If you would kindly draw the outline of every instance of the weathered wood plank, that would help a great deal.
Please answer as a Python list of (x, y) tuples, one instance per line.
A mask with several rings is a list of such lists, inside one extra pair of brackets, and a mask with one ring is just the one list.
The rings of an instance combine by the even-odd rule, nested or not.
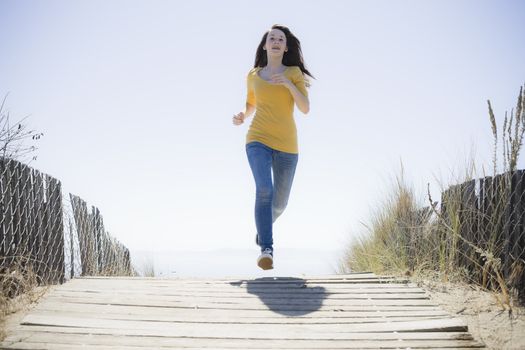
[[(86, 344), (92, 349), (100, 350), (141, 349), (151, 349), (153, 341), (156, 347), (171, 348), (178, 349), (182, 348), (195, 350), (202, 349), (213, 349), (217, 350), (236, 349), (245, 349), (262, 350), (267, 349), (278, 350), (301, 349), (322, 349), (326, 350), (347, 349), (449, 349), (470, 349), (484, 347), (479, 342), (471, 340), (454, 340), (450, 341), (436, 340), (424, 341), (426, 340), (393, 340), (380, 341), (374, 340), (346, 341), (343, 345), (333, 341), (329, 341), (322, 343), (309, 341), (306, 343), (297, 344), (296, 340), (282, 344), (276, 343), (266, 340), (257, 342), (252, 340), (243, 343), (233, 342), (229, 342), (223, 345), (217, 345), (209, 346), (208, 343), (196, 342), (192, 340), (166, 338), (170, 341), (164, 339), (160, 339), (149, 340), (149, 344), (137, 344), (136, 339), (131, 339), (132, 344), (118, 345), (112, 345), (125, 338), (121, 337), (110, 339), (111, 345), (104, 344), (76, 343), (61, 343), (57, 342), (57, 337), (46, 342), (34, 342), (32, 337), (19, 344), (13, 344), (5, 347), (5, 349), (36, 349), (65, 350), (86, 349)], [(75, 342), (75, 337), (70, 340)], [(68, 337), (65, 341), (70, 341)], [(217, 342), (214, 338), (213, 343)], [(91, 339), (96, 338), (91, 336)]]
[(384, 310), (393, 310), (400, 309), (411, 310), (436, 309), (439, 307), (427, 300), (345, 300), (332, 303), (327, 301), (318, 300), (296, 301), (275, 301), (271, 300), (265, 301), (256, 300), (245, 302), (228, 301), (222, 302), (219, 300), (200, 300), (196, 299), (183, 301), (154, 299), (111, 296), (94, 298), (49, 296), (48, 299), (54, 301), (68, 303), (82, 303), (126, 305), (132, 306), (136, 305), (143, 306), (149, 306), (190, 309), (192, 308), (215, 309), (262, 310), (280, 311), (291, 310), (301, 310), (305, 311), (322, 310), (330, 310), (335, 311), (373, 309)]
[[(246, 276), (229, 276), (224, 278), (198, 277), (192, 277), (188, 278), (184, 277), (143, 277), (121, 276), (86, 276), (81, 279), (90, 280), (104, 279), (115, 280), (129, 280), (133, 281), (137, 280), (152, 281), (184, 281), (193, 283), (198, 282), (233, 281), (246, 279)], [(299, 279), (312, 280), (340, 280), (345, 279), (349, 280), (367, 278), (379, 279), (380, 278), (397, 278), (392, 276), (379, 276), (371, 272), (360, 272), (362, 273), (339, 274), (308, 276), (286, 276), (266, 277), (258, 278), (258, 280), (295, 280)]]
[[(356, 284), (362, 283), (375, 284), (405, 284), (409, 281), (405, 279), (389, 278), (367, 278), (345, 279), (303, 279), (299, 278), (295, 279), (263, 279), (265, 278), (250, 280), (234, 280), (236, 279), (228, 280), (212, 280), (208, 281), (202, 280), (203, 281), (195, 280), (196, 281), (188, 280), (179, 280), (175, 279), (171, 280), (167, 279), (163, 280), (157, 280), (153, 279), (149, 280), (143, 279), (144, 283), (156, 284), (171, 283), (177, 282), (181, 285), (218, 285), (222, 284), (225, 285), (234, 284), (249, 283), (253, 285), (258, 284), (272, 285), (293, 284), (303, 283), (310, 284), (349, 284), (347, 283)], [(84, 276), (83, 279), (88, 280), (103, 280), (106, 278), (98, 277), (90, 277)], [(128, 280), (133, 277), (123, 278), (123, 280)]]
[(127, 302), (140, 304), (149, 303), (156, 304), (165, 302), (166, 305), (175, 304), (194, 304), (195, 302), (216, 303), (245, 304), (266, 304), (270, 303), (277, 304), (283, 303), (292, 304), (296, 303), (303, 304), (323, 302), (324, 305), (366, 305), (370, 304), (377, 305), (425, 305), (423, 306), (436, 305), (427, 298), (374, 298), (370, 297), (364, 298), (343, 298), (331, 299), (321, 296), (306, 298), (296, 298), (283, 296), (265, 295), (260, 297), (247, 295), (245, 298), (226, 296), (216, 298), (193, 296), (155, 295), (153, 299), (151, 295), (114, 293), (76, 293), (58, 292), (48, 297), (51, 299), (62, 299), (73, 302), (82, 300), (91, 301), (112, 303), (113, 302)]
[[(128, 330), (114, 329), (71, 327), (29, 326), (19, 325), (16, 334), (8, 336), (5, 340), (10, 342), (19, 341), (33, 335), (37, 336), (50, 335), (60, 335), (60, 338), (68, 336), (82, 336), (91, 335), (111, 337), (120, 337), (124, 338), (129, 332)], [(337, 333), (337, 340), (341, 342), (345, 340), (367, 340), (371, 339), (380, 340), (473, 340), (472, 336), (468, 333), (464, 332), (402, 332), (398, 333), (390, 332), (359, 332), (357, 333)], [(163, 330), (143, 330), (142, 333), (145, 333), (145, 339), (152, 337), (178, 339)], [(333, 339), (311, 339), (311, 336), (306, 339), (281, 339), (268, 336), (265, 338), (258, 337), (254, 339), (263, 339), (270, 342), (275, 342), (279, 341), (288, 342), (292, 340), (299, 342), (306, 341), (320, 342)], [(246, 341), (251, 339), (238, 337), (236, 338), (213, 338), (219, 345), (221, 340), (227, 342)], [(210, 339), (204, 336), (188, 336), (184, 339), (199, 340)], [(144, 338), (135, 336), (135, 340), (139, 341)]]
[(305, 325), (283, 324), (269, 324), (264, 326), (264, 334), (261, 334), (260, 324), (210, 324), (198, 323), (186, 324), (182, 323), (174, 324), (163, 322), (77, 318), (73, 317), (63, 317), (55, 315), (45, 315), (29, 314), (22, 320), (21, 325), (59, 326), (67, 327), (102, 328), (128, 330), (138, 333), (142, 331), (159, 330), (171, 332), (172, 336), (201, 336), (217, 338), (236, 338), (240, 336), (246, 338), (264, 338), (280, 337), (280, 339), (292, 339), (306, 335), (315, 337), (343, 333), (368, 332), (449, 332), (463, 332), (468, 330), (465, 322), (458, 318), (427, 320), (389, 322), (378, 324), (355, 324), (350, 327), (336, 324), (311, 324)]
[(378, 280), (386, 283), (390, 283), (390, 281), (401, 282), (405, 284), (415, 284), (404, 278), (385, 276), (359, 276), (353, 278), (349, 275), (333, 275), (330, 277), (307, 277), (303, 276), (291, 277), (273, 277), (247, 278), (244, 276), (234, 276), (226, 278), (192, 278), (170, 277), (144, 277), (122, 276), (84, 276), (78, 279), (77, 282), (85, 282), (89, 283), (103, 280), (117, 283), (148, 283), (155, 284), (170, 283), (203, 284), (229, 284), (233, 282), (251, 282), (255, 281), (260, 283), (277, 282), (282, 282), (293, 283), (298, 281), (313, 282), (333, 281), (337, 282), (344, 281), (348, 283), (358, 282), (362, 280), (373, 280), (375, 284)]
[[(84, 277), (69, 281), (67, 285), (57, 286), (70, 288), (94, 286), (104, 288), (114, 287), (124, 289), (128, 286), (151, 288), (157, 287), (160, 288), (201, 288), (242, 287), (250, 286), (255, 287), (268, 287), (272, 286), (276, 288), (304, 286), (324, 286), (328, 288), (337, 287), (347, 288), (351, 289), (356, 288), (394, 288), (419, 287), (415, 284), (388, 280), (390, 281), (378, 283), (379, 279), (368, 279), (344, 280), (340, 279), (324, 280), (300, 279), (272, 280), (258, 279), (252, 280), (238, 279), (234, 279), (226, 281), (206, 280), (199, 280), (193, 281), (174, 279), (148, 279), (140, 278), (135, 281), (129, 278), (123, 279), (93, 278), (88, 278)], [(368, 284), (367, 281), (373, 281)]]
[(449, 339), (448, 334), (465, 334), (465, 332), (458, 331), (442, 332), (429, 331), (413, 332), (374, 332), (366, 330), (362, 332), (308, 332), (309, 328), (304, 326), (296, 326), (297, 332), (287, 334), (282, 332), (272, 333), (265, 331), (261, 331), (260, 325), (253, 331), (234, 334), (230, 331), (226, 336), (219, 334), (219, 336), (211, 337), (209, 335), (221, 333), (212, 329), (203, 334), (198, 327), (188, 327), (190, 332), (174, 331), (170, 329), (150, 327), (150, 329), (95, 328), (59, 326), (48, 326), (33, 325), (29, 326), (20, 326), (18, 334), (38, 333), (43, 332), (54, 334), (61, 337), (64, 334), (71, 334), (78, 335), (82, 334), (101, 335), (124, 336), (134, 336), (137, 340), (143, 337), (191, 338), (206, 340), (217, 340), (221, 339), (230, 340), (241, 339), (264, 340), (339, 340), (337, 341), (363, 339), (361, 340), (372, 339)]
[[(306, 287), (295, 286), (287, 287), (272, 287), (262, 286), (254, 288), (250, 287), (250, 292), (271, 293), (314, 293), (337, 294), (354, 294), (367, 293), (372, 294), (401, 293), (418, 293), (427, 294), (424, 290), (418, 287), (382, 287), (380, 284), (379, 287), (339, 288), (327, 288), (324, 286), (311, 286), (307, 285)], [(166, 286), (153, 286), (147, 287), (134, 285), (131, 292), (142, 293), (163, 293), (167, 292), (180, 293), (237, 293), (242, 294), (247, 293), (247, 286), (201, 287), (189, 287), (185, 288)], [(58, 287), (54, 290), (61, 291), (84, 291), (103, 292), (108, 291), (121, 292), (130, 292), (130, 289), (123, 286), (108, 286), (103, 284), (92, 286), (71, 286), (69, 283)]]
[(411, 311), (415, 310), (419, 311), (428, 310), (440, 310), (438, 306), (428, 305), (376, 305), (373, 303), (363, 303), (360, 305), (334, 306), (298, 305), (280, 305), (269, 308), (265, 305), (248, 305), (242, 306), (236, 305), (205, 303), (201, 302), (192, 304), (173, 303), (149, 301), (138, 303), (132, 300), (125, 301), (119, 300), (111, 302), (107, 300), (87, 300), (79, 298), (72, 300), (72, 298), (55, 298), (49, 295), (48, 299), (57, 302), (61, 302), (65, 304), (70, 303), (75, 303), (99, 305), (112, 305), (133, 306), (156, 307), (176, 309), (201, 309), (224, 310), (247, 310), (265, 312), (269, 310), (276, 312), (285, 311), (287, 315), (294, 315), (294, 310), (303, 315), (306, 310), (308, 313), (316, 311), (343, 312), (356, 311), (368, 311), (372, 310), (379, 311)]
[[(108, 293), (112, 295), (127, 295), (125, 296), (139, 295), (150, 298), (155, 297), (173, 298), (177, 300), (194, 299), (213, 299), (217, 300), (228, 299), (256, 299), (262, 296), (266, 299), (285, 299), (305, 300), (309, 299), (336, 300), (345, 300), (364, 299), (368, 300), (377, 299), (430, 299), (426, 293), (349, 293), (345, 294), (341, 293), (336, 294), (332, 294), (328, 292), (323, 293), (305, 292), (277, 292), (266, 291), (263, 293), (249, 293), (229, 292), (225, 291), (213, 293), (212, 291), (206, 292), (175, 292), (167, 291), (149, 292), (145, 290), (143, 292), (139, 291), (125, 291), (115, 290)], [(72, 297), (87, 297), (107, 295), (107, 291), (87, 290), (61, 290), (54, 293), (58, 296)]]
[(399, 308), (389, 311), (383, 311), (379, 309), (373, 309), (354, 311), (340, 311), (336, 312), (333, 310), (324, 311), (324, 310), (313, 311), (306, 314), (303, 312), (299, 315), (284, 315), (277, 313), (268, 313), (264, 310), (215, 309), (189, 308), (191, 309), (141, 306), (136, 306), (76, 303), (64, 303), (45, 300), (35, 307), (35, 311), (41, 310), (54, 311), (65, 311), (104, 314), (102, 313), (113, 314), (156, 315), (181, 315), (181, 317), (189, 317), (214, 318), (221, 317), (237, 319), (250, 318), (257, 318), (280, 319), (290, 317), (296, 319), (300, 318), (325, 319), (353, 318), (382, 317), (411, 317), (434, 316), (450, 316), (447, 312), (437, 308), (432, 309), (422, 308), (424, 309), (407, 310), (404, 308)]
[(397, 322), (411, 320), (440, 319), (448, 319), (453, 317), (441, 314), (435, 315), (429, 315), (425, 314), (408, 316), (404, 315), (385, 317), (376, 314), (375, 317), (355, 317), (335, 318), (327, 317), (323, 318), (317, 317), (245, 317), (219, 316), (210, 317), (206, 314), (197, 315), (185, 314), (167, 314), (163, 315), (155, 314), (117, 313), (109, 312), (99, 312), (97, 313), (86, 310), (79, 311), (39, 309), (40, 310), (33, 310), (31, 314), (41, 316), (50, 315), (62, 317), (87, 318), (113, 320), (156, 321), (154, 322), (189, 323), (224, 324), (361, 324), (376, 323)]
[(197, 300), (219, 300), (223, 302), (230, 301), (247, 302), (255, 300), (283, 300), (290, 301), (297, 300), (307, 302), (310, 300), (321, 300), (329, 302), (340, 303), (348, 302), (356, 300), (429, 300), (428, 296), (421, 293), (417, 294), (413, 293), (395, 294), (369, 294), (365, 293), (347, 294), (340, 294), (336, 296), (332, 296), (328, 293), (313, 293), (307, 294), (303, 293), (256, 293), (233, 294), (225, 293), (219, 293), (215, 294), (211, 293), (172, 293), (168, 291), (161, 293), (135, 293), (135, 291), (113, 291), (109, 292), (83, 291), (62, 291), (56, 291), (53, 295), (57, 297), (71, 298), (84, 298), (88, 299), (95, 298), (115, 297), (123, 298), (132, 297), (136, 298), (137, 296), (148, 299), (153, 297), (158, 300), (172, 300), (176, 301)]

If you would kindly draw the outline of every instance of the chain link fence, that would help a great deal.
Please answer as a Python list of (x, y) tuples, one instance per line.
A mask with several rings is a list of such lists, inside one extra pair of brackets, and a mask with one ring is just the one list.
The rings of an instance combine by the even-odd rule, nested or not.
[(77, 196), (71, 194), (64, 198), (60, 181), (52, 177), (15, 160), (7, 158), (0, 158), (0, 277), (2, 281), (2, 295), (6, 297), (14, 297), (32, 286), (61, 283), (68, 279), (80, 276), (110, 275), (136, 275), (131, 265), (129, 250), (105, 230), (100, 212), (95, 206), (88, 209), (87, 203)]

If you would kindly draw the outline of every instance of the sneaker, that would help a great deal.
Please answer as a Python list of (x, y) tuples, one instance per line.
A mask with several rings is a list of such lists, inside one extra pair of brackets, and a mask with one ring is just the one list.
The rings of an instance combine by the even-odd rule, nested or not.
[(261, 254), (258, 259), (257, 262), (258, 265), (261, 269), (266, 270), (273, 269), (273, 253), (272, 249), (268, 248), (266, 248)]

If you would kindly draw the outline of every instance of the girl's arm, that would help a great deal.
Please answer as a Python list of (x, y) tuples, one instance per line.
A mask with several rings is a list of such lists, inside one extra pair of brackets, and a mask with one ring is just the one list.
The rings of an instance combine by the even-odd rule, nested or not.
[[(309, 100), (308, 96), (302, 93), (297, 87), (294, 82), (290, 80), (282, 73), (272, 75), (272, 81), (277, 84), (281, 84), (288, 88), (293, 97), (296, 104), (299, 110), (305, 114), (309, 113)], [(303, 78), (302, 73), (298, 68), (297, 76), (290, 78), (303, 87), (304, 82)]]
[(292, 95), (299, 110), (305, 114), (309, 113), (309, 99), (300, 92), (294, 84), (290, 82), (291, 83), (286, 85), (287, 89), (288, 88)]
[(244, 113), (244, 119), (245, 119), (251, 116), (255, 110), (256, 109), (255, 106), (252, 105), (248, 103), (246, 103), (246, 107)]
[(248, 103), (246, 103), (246, 107), (244, 112), (240, 112), (236, 115), (233, 116), (233, 124), (235, 125), (239, 125), (243, 123), (246, 118), (250, 117), (253, 112), (254, 112), (256, 108), (252, 105)]

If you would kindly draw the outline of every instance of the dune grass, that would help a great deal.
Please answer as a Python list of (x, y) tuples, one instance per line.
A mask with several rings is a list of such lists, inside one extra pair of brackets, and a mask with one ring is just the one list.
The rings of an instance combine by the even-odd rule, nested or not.
[[(372, 271), (379, 274), (412, 275), (422, 276), (432, 274), (446, 280), (460, 280), (478, 284), (498, 293), (498, 299), (503, 307), (511, 309), (511, 299), (516, 300), (516, 290), (512, 291), (513, 279), (523, 278), (524, 263), (518, 259), (512, 264), (510, 273), (504, 274), (501, 259), (503, 245), (502, 238), (504, 207), (511, 193), (500, 193), (499, 200), (488, 217), (486, 213), (478, 212), (475, 206), (465, 207), (464, 192), (457, 187), (451, 186), (444, 197), (446, 204), (446, 210), (431, 197), (429, 189), (427, 194), (416, 195), (412, 187), (405, 181), (402, 170), (400, 175), (396, 176), (394, 184), (368, 220), (363, 231), (358, 234), (347, 248), (338, 272), (361, 271)], [(506, 113), (503, 124), (501, 141), (498, 137), (498, 129), (490, 101), (488, 101), (489, 115), (494, 140), (492, 161), (494, 176), (498, 168), (498, 140), (502, 145), (503, 175), (501, 180), (510, 183), (510, 174), (516, 170), (525, 128), (525, 92), (521, 86), (516, 109), (511, 111), (510, 116)], [(472, 226), (472, 217), (482, 217), (483, 229), (489, 233), (483, 235), (484, 239), (466, 239), (464, 234), (465, 228)], [(472, 180), (472, 159), (463, 179), (459, 179), (458, 184)], [(482, 237), (473, 233), (472, 237)], [(465, 265), (465, 259), (470, 263)]]
[(47, 290), (48, 286), (42, 285), (42, 281), (34, 270), (31, 260), (23, 256), (18, 256), (14, 257), (4, 257), (0, 258), (0, 262), (4, 262), (5, 258), (10, 260), (9, 266), (0, 270), (0, 279), (2, 290), (0, 294), (0, 342), (6, 336), (5, 329), (5, 323), (6, 317), (22, 309), (35, 302), (44, 295)]

